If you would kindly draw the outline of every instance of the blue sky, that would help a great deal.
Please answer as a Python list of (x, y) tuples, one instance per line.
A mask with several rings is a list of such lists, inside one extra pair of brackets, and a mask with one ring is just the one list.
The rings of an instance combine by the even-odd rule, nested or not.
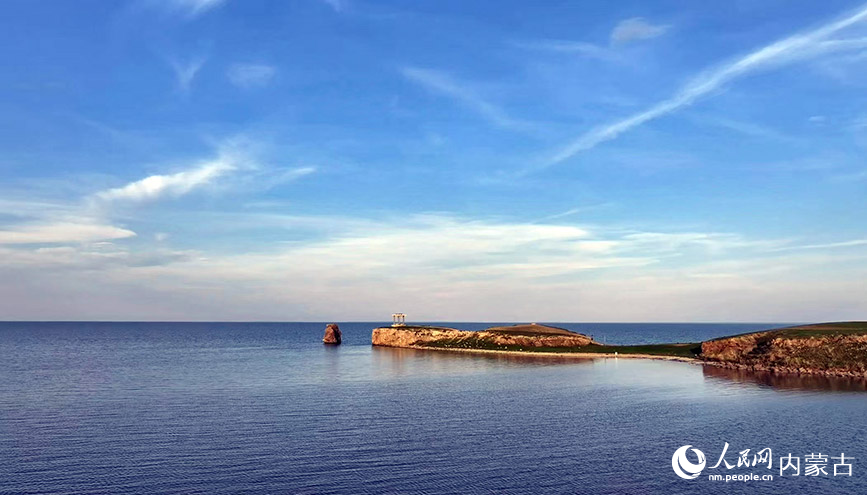
[(384, 320), (394, 311), (407, 312), (410, 320), (569, 321), (818, 321), (867, 318), (867, 5), (849, 1), (801, 2), (768, 1), (514, 2), (323, 0), (270, 1), (234, 0), (10, 1), (0, 17), (0, 270), (0, 319), (225, 320)]

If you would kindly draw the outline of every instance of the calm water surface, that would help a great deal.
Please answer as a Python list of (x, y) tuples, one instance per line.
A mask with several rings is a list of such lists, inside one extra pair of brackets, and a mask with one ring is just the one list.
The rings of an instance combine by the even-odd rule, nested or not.
[[(370, 347), (371, 323), (341, 324), (346, 344), (338, 348), (320, 345), (324, 323), (0, 323), (0, 494), (49, 493), (175, 494), (380, 493), (586, 493), (590, 494), (751, 493), (867, 493), (867, 393), (862, 382), (754, 374), (673, 362), (621, 359), (526, 358)], [(621, 324), (560, 324), (613, 344), (697, 340), (760, 329), (769, 325)], [(853, 477), (827, 476), (778, 477), (778, 454), (801, 456), (814, 453), (853, 457)], [(681, 480), (671, 469), (671, 453), (687, 443), (705, 452), (709, 466), (697, 480)], [(711, 469), (728, 441), (727, 462), (736, 463), (738, 450), (772, 448), (774, 468)], [(707, 474), (747, 474), (775, 474), (775, 480), (733, 483), (707, 480)], [(489, 324), (454, 324), (475, 330)]]

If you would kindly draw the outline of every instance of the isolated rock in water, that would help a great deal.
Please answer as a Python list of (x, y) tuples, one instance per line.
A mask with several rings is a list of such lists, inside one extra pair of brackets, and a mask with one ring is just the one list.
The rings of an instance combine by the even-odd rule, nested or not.
[(341, 344), (342, 338), (341, 332), (337, 324), (331, 323), (326, 326), (325, 334), (323, 339), (323, 343), (337, 345)]

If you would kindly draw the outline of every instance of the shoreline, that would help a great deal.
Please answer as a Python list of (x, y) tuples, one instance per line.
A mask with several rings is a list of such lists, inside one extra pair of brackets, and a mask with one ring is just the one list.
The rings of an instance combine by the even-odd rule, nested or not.
[(524, 351), (460, 348), (451, 348), (424, 346), (411, 346), (407, 347), (382, 345), (373, 345), (373, 347), (461, 353), (480, 354), (507, 355), (529, 357), (583, 359), (643, 359), (678, 362), (696, 365), (705, 365), (727, 369), (738, 369), (751, 372), (781, 375), (820, 376), (831, 378), (867, 380), (867, 374), (862, 375), (854, 372), (784, 368), (758, 368), (752, 365), (737, 363), (713, 361), (679, 356), (644, 354), (626, 354), (567, 352)]
[(758, 373), (769, 373), (779, 375), (820, 376), (834, 378), (867, 380), (867, 372), (861, 373), (851, 371), (819, 370), (804, 368), (775, 368), (758, 366), (740, 363), (713, 361), (699, 361), (703, 364), (726, 369), (735, 369)]
[(701, 364), (706, 363), (699, 359), (680, 356), (657, 355), (651, 354), (623, 354), (579, 352), (562, 352), (526, 351), (462, 348), (435, 347), (429, 346), (410, 346), (406, 347), (398, 346), (391, 346), (378, 344), (372, 346), (386, 348), (427, 350), (451, 352), (482, 354), (514, 355), (519, 356), (539, 356), (548, 358), (559, 357), (582, 359), (597, 359), (601, 358), (610, 359), (628, 358), (629, 359), (649, 359), (682, 362), (696, 364)]
[(480, 355), (496, 355), (568, 359), (646, 359), (707, 365), (719, 368), (744, 370), (750, 372), (783, 375), (820, 376), (867, 380), (867, 322), (853, 322), (824, 323), (781, 328), (717, 338), (699, 343), (683, 343), (608, 345), (597, 342), (587, 335), (536, 323), (497, 327), (475, 332), (442, 327), (417, 326), (379, 327), (373, 330), (371, 342), (374, 346), (469, 353)]

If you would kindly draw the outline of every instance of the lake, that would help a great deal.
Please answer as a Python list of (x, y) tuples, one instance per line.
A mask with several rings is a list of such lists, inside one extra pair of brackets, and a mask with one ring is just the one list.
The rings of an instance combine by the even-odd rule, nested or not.
[[(340, 323), (345, 345), (322, 346), (323, 323), (26, 323), (0, 322), (0, 494), (184, 494), (369, 493), (586, 493), (590, 494), (753, 493), (867, 493), (867, 393), (862, 381), (761, 374), (670, 361), (486, 355), (370, 347), (370, 331), (381, 323)], [(610, 344), (694, 341), (777, 326), (770, 324), (628, 324), (556, 323)], [(688, 444), (706, 454), (706, 467), (696, 479), (683, 480), (672, 471), (672, 453)], [(745, 458), (770, 447), (772, 467), (737, 465), (740, 450), (750, 449)], [(807, 455), (827, 455), (826, 475), (805, 476)], [(779, 458), (789, 454), (800, 459), (800, 476), (779, 475)], [(773, 475), (773, 479), (733, 482), (710, 480), (709, 475), (747, 475)], [(852, 476), (833, 475), (834, 464), (851, 464)], [(490, 323), (448, 323), (459, 328), (482, 329)], [(726, 443), (730, 444), (723, 462), (716, 465)]]

